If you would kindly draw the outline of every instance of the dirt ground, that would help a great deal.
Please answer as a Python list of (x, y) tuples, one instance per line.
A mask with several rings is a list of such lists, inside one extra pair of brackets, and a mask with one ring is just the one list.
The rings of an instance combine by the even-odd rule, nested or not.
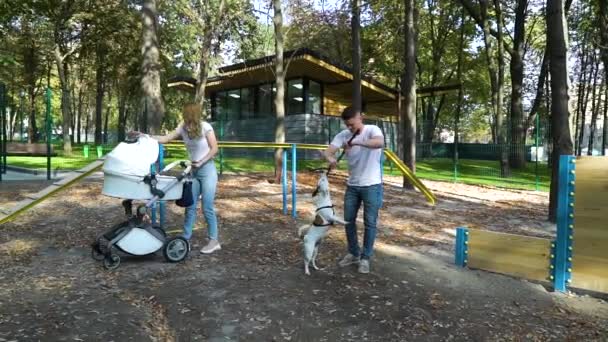
[[(299, 175), (298, 220), (282, 215), (280, 186), (268, 184), (264, 175), (249, 176), (225, 175), (221, 176), (216, 205), (219, 221), (222, 250), (208, 257), (197, 252), (205, 242), (205, 229), (195, 230), (193, 251), (185, 263), (167, 264), (161, 255), (136, 259), (125, 257), (117, 271), (107, 271), (91, 258), (89, 245), (96, 236), (123, 218), (120, 200), (101, 195), (102, 179), (97, 175), (62, 192), (0, 228), (0, 341), (451, 341), (471, 340), (478, 341), (603, 341), (608, 340), (608, 305), (598, 296), (550, 293), (542, 285), (491, 273), (453, 267), (454, 227), (461, 226), (545, 237), (553, 236), (555, 228), (546, 223), (547, 193), (517, 192), (438, 182), (424, 182), (439, 198), (438, 206), (430, 207), (419, 193), (403, 192), (397, 178), (389, 178), (385, 187), (385, 202), (380, 218), (376, 252), (369, 275), (359, 275), (354, 268), (339, 269), (335, 263), (345, 252), (345, 240), (342, 228), (336, 226), (321, 247), (318, 263), (326, 269), (304, 276), (302, 265), (301, 246), (295, 234), (297, 226), (308, 222), (312, 208), (310, 197), (315, 179), (315, 175)], [(4, 182), (0, 186), (0, 207), (9, 206), (27, 193), (38, 191), (38, 186)], [(344, 176), (333, 176), (331, 182), (336, 210), (341, 214)], [(169, 204), (169, 230), (179, 229), (183, 218), (182, 208)], [(197, 227), (205, 226), (200, 218)]]

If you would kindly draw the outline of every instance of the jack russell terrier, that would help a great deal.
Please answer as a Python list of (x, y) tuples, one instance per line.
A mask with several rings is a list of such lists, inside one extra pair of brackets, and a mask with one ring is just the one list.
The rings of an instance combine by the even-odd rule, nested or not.
[(330, 195), (329, 183), (326, 173), (322, 173), (318, 181), (316, 190), (313, 193), (313, 199), (316, 209), (313, 224), (302, 226), (298, 229), (298, 235), (303, 241), (304, 267), (306, 275), (310, 275), (309, 267), (310, 263), (315, 270), (319, 270), (316, 264), (316, 258), (318, 254), (318, 250), (323, 238), (328, 234), (330, 226), (336, 223), (346, 225), (347, 223), (335, 215)]

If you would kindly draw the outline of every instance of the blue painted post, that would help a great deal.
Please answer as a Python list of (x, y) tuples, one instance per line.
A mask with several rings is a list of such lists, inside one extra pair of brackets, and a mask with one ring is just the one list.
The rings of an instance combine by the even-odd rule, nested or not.
[(463, 267), (467, 266), (468, 258), (468, 237), (469, 233), (467, 227), (458, 227), (456, 231), (456, 235), (455, 264), (458, 266)]
[(297, 185), (297, 148), (296, 144), (292, 144), (291, 150), (292, 160), (291, 159), (292, 165), (292, 217), (295, 218), (297, 217), (296, 205), (297, 199), (296, 187)]
[[(151, 218), (152, 224), (156, 224), (157, 221), (156, 220), (157, 213), (156, 212), (156, 203), (155, 203), (150, 207), (151, 213)], [(155, 173), (156, 167), (156, 163), (153, 163), (150, 167), (150, 171), (153, 176), (156, 172)]]
[(283, 203), (283, 214), (287, 216), (287, 161), (287, 151), (283, 149), (282, 164), (281, 183), (282, 187)]
[(561, 155), (559, 161), (559, 173), (558, 196), (557, 219), (557, 236), (555, 242), (552, 246), (552, 268), (553, 272), (550, 278), (554, 283), (554, 290), (562, 292), (566, 291), (568, 283), (571, 281), (572, 261), (573, 250), (572, 245), (573, 240), (574, 218), (575, 168), (576, 159), (570, 155)]
[[(165, 201), (160, 201), (159, 204), (159, 213), (160, 227), (164, 229), (165, 223), (165, 213), (166, 205)], [(161, 144), (159, 144), (159, 155), (158, 166), (160, 172), (164, 167), (164, 146)]]
[(385, 159), (384, 150), (382, 150), (381, 157), (380, 165), (381, 169), (381, 181), (383, 181), (384, 171), (384, 165)]

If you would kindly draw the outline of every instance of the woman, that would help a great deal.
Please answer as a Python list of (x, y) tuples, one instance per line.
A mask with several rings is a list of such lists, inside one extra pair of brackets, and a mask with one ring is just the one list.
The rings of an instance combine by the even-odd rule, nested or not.
[(193, 178), (192, 191), (195, 203), (185, 209), (184, 238), (190, 240), (196, 216), (198, 198), (202, 193), (202, 203), (204, 216), (207, 223), (209, 243), (201, 249), (201, 253), (208, 254), (221, 249), (218, 237), (217, 219), (214, 208), (214, 201), (218, 178), (213, 158), (218, 153), (218, 144), (212, 126), (201, 118), (201, 105), (192, 103), (185, 105), (183, 113), (183, 122), (172, 132), (164, 136), (154, 136), (159, 143), (167, 143), (181, 137), (187, 149), (193, 168), (192, 174)]

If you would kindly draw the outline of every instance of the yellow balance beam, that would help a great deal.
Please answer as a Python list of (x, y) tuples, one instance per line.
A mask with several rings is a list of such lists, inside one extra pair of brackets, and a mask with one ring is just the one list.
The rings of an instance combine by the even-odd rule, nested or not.
[[(96, 171), (103, 165), (103, 160), (96, 160), (83, 168), (74, 172), (78, 174), (56, 182), (38, 193), (45, 193), (41, 196), (33, 199), (30, 202), (11, 212), (7, 215), (0, 218), (0, 224), (6, 223), (53, 195), (65, 189)], [(50, 188), (53, 189), (46, 190)]]

